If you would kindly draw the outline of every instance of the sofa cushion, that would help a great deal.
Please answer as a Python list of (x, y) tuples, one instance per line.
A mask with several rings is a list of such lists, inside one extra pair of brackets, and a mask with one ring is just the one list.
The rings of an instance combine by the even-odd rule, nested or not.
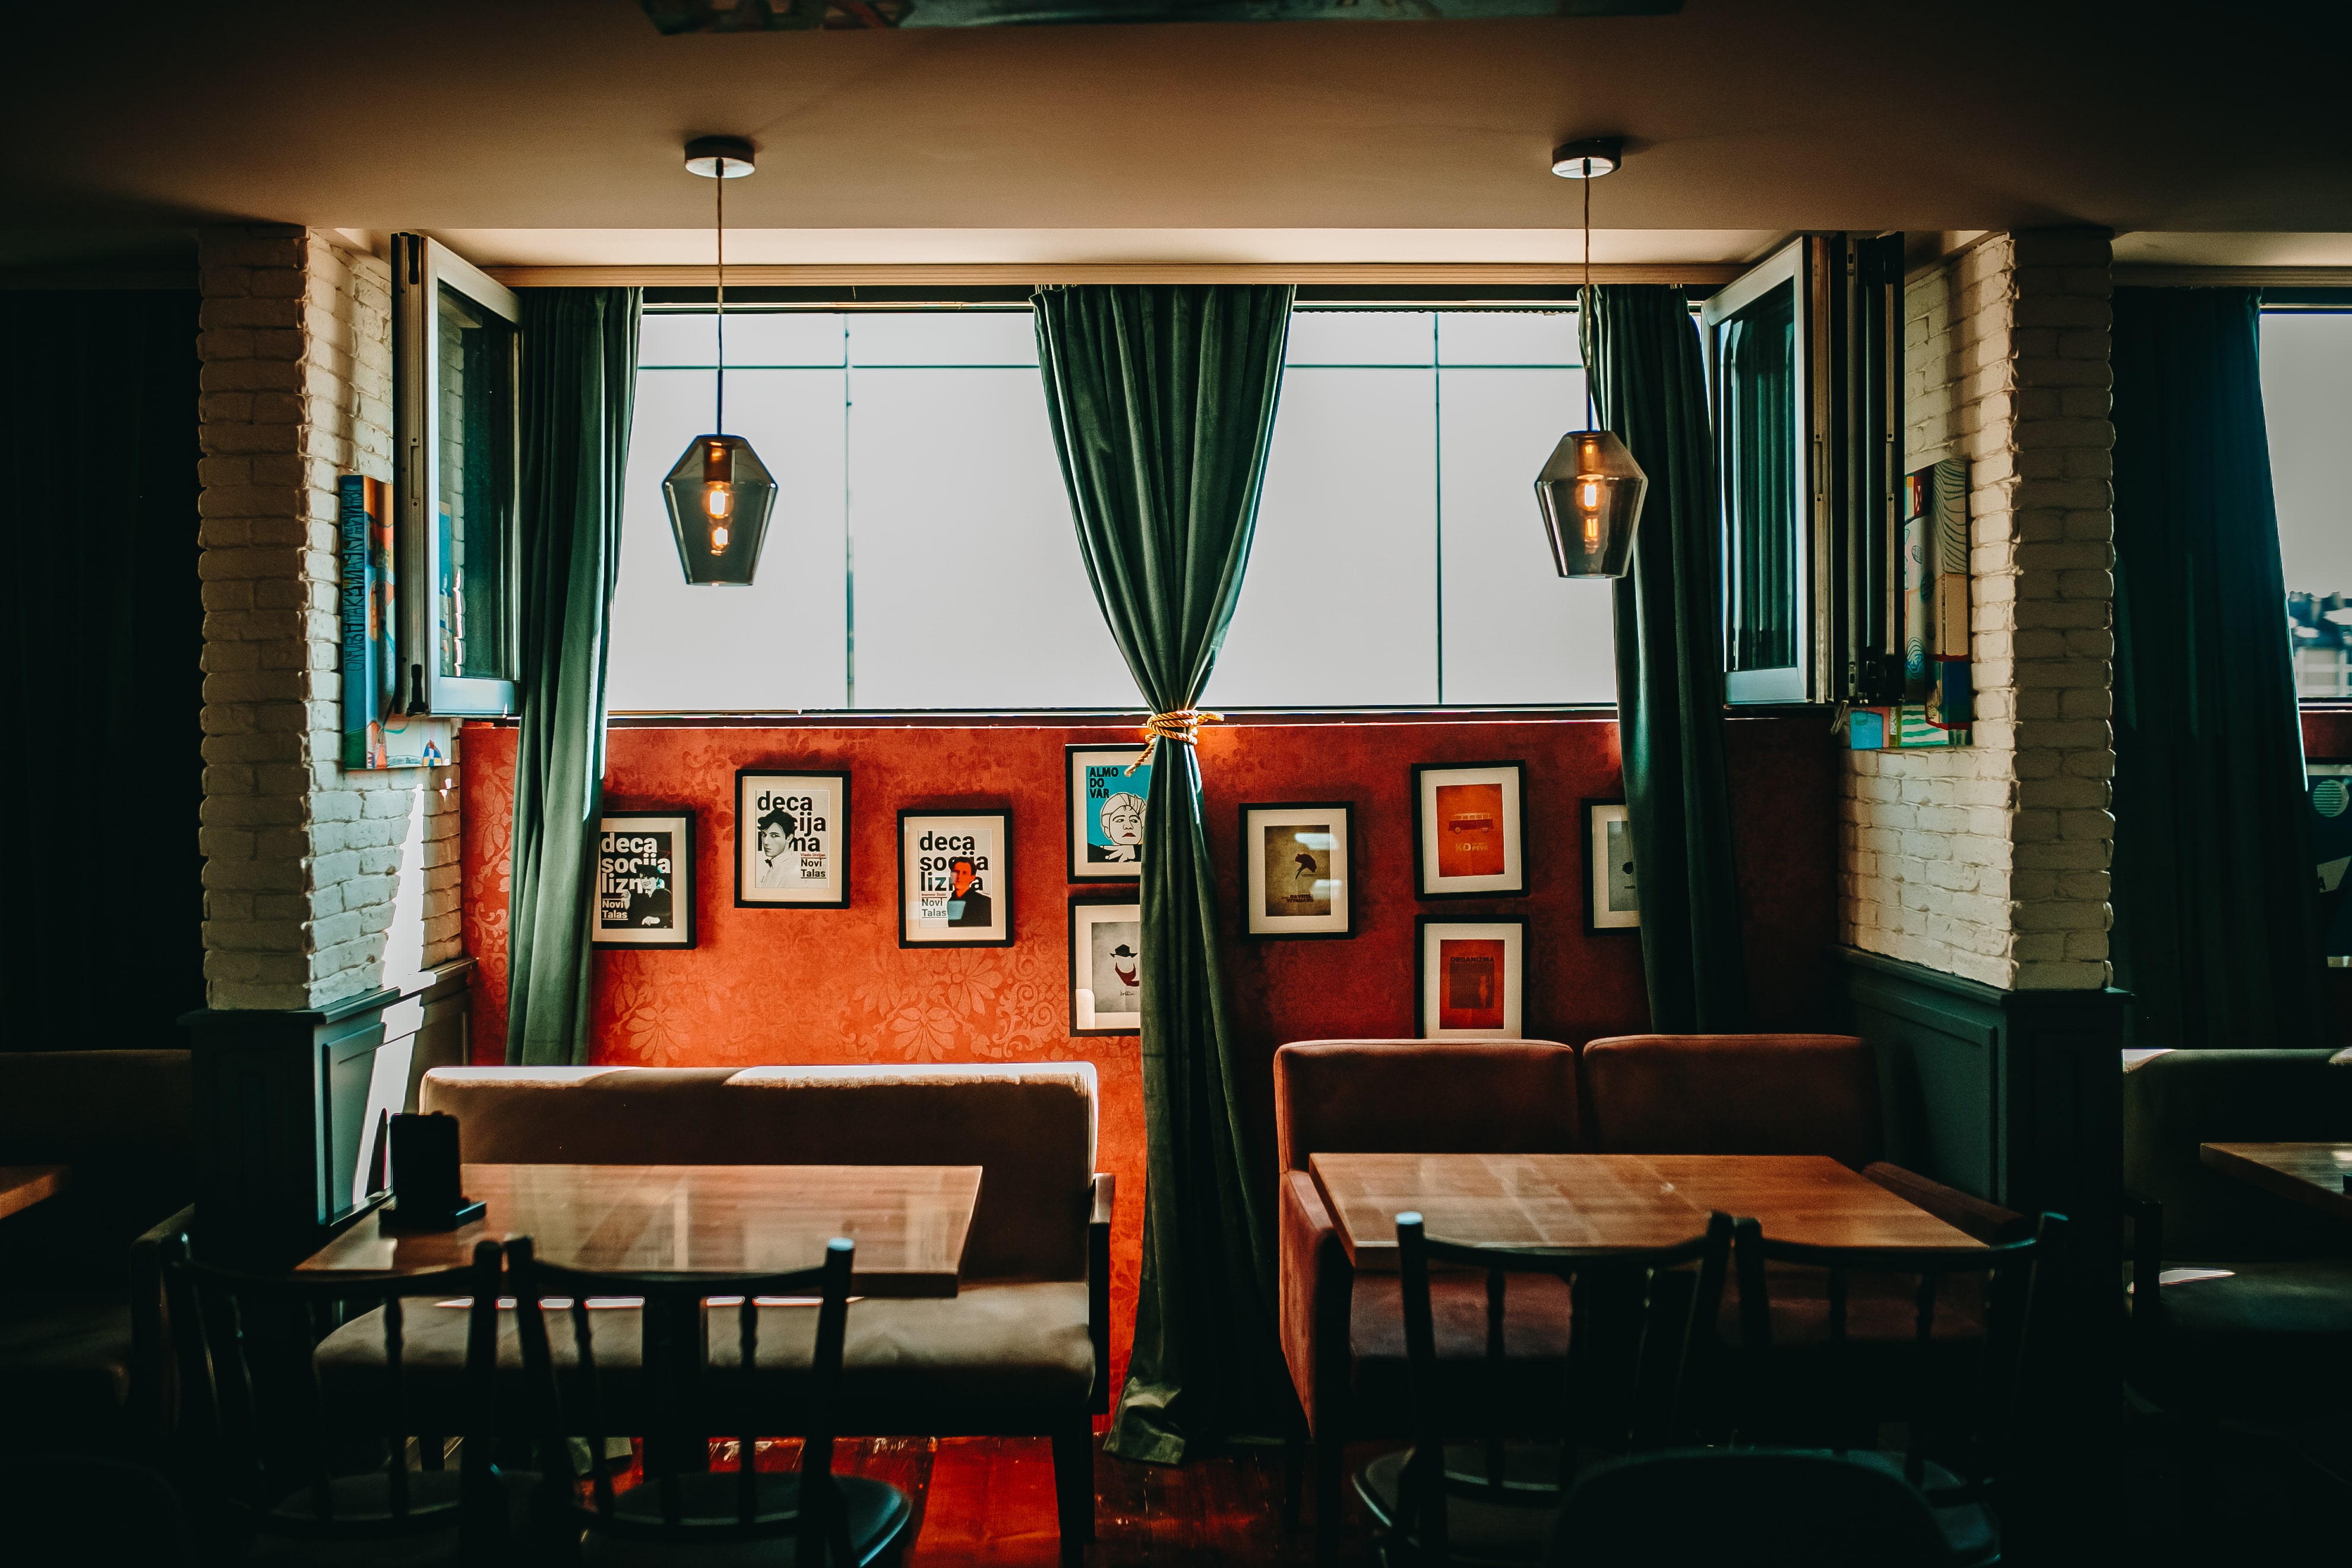
[(767, 1067), (750, 1068), (436, 1068), (424, 1077), (419, 1108), (459, 1118), (462, 1158), (478, 1163), (889, 1164), (980, 1164), (984, 1173), (962, 1264), (964, 1279), (1083, 1279), (1089, 1185), (1094, 1170), (1096, 1085), (1091, 1063), (1051, 1063), (931, 1067)]
[(132, 1384), (131, 1310), (121, 1302), (55, 1296), (0, 1296), (0, 1409), (8, 1413), (0, 1431), (0, 1447), (51, 1445), (59, 1440), (78, 1441), (116, 1435)]
[(1812, 1035), (1646, 1035), (1590, 1041), (1581, 1053), (1585, 1102), (1596, 1151), (1612, 1153), (1825, 1154), (1858, 1171), (1879, 1157), (1880, 1104), (1874, 1058), (1869, 1043), (1856, 1037)]
[(2263, 1418), (2286, 1419), (2340, 1409), (2352, 1396), (2352, 1258), (2287, 1260), (2208, 1259), (2202, 1266), (2231, 1270), (2227, 1278), (2192, 1279), (2161, 1288), (2164, 1331), (2158, 1358), (2137, 1360), (2133, 1381), (2163, 1400)]
[[(848, 1310), (839, 1418), (845, 1430), (862, 1436), (1034, 1435), (1084, 1406), (1095, 1375), (1086, 1285), (1078, 1280), (968, 1285), (956, 1298), (933, 1300), (854, 1299)], [(410, 1307), (402, 1338), (411, 1422), (452, 1432), (461, 1430), (467, 1313), (453, 1308)], [(383, 1331), (380, 1309), (336, 1329), (318, 1348), (321, 1382), (339, 1417), (362, 1429), (383, 1418)], [(634, 1307), (598, 1307), (588, 1313), (601, 1397), (615, 1434), (642, 1434), (641, 1317)], [(788, 1435), (815, 1333), (814, 1306), (787, 1306), (760, 1310), (758, 1363), (781, 1415), (778, 1435)], [(731, 1434), (740, 1424), (732, 1370), (740, 1364), (733, 1308), (711, 1310), (708, 1331), (714, 1405), (708, 1416), (713, 1434)], [(500, 1417), (524, 1430), (530, 1415), (514, 1313), (499, 1314)], [(578, 1365), (570, 1311), (547, 1312), (551, 1357), (561, 1377)]]
[(1322, 1152), (1567, 1153), (1580, 1150), (1575, 1053), (1568, 1045), (1549, 1041), (1358, 1040), (1294, 1041), (1276, 1052), (1276, 1110), (1278, 1169), (1305, 1170), (1312, 1154)]

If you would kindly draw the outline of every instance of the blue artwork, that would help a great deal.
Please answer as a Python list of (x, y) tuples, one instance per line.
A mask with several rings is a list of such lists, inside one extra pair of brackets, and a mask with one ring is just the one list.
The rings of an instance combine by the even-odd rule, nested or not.
[(1089, 761), (1083, 763), (1085, 849), (1088, 866), (1140, 865), (1143, 856), (1143, 837), (1151, 766), (1149, 763), (1129, 773), (1128, 762), (1098, 763)]

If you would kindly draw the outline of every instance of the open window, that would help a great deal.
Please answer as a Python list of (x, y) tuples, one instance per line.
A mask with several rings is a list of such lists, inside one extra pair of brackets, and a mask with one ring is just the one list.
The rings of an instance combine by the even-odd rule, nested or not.
[(1901, 700), (1900, 550), (1898, 378), (1892, 372), (1900, 325), (1901, 237), (1812, 235), (1797, 238), (1707, 300), (1700, 315), (1709, 367), (1723, 521), (1721, 595), (1727, 700), (1735, 703)]
[(520, 306), (513, 293), (434, 240), (404, 233), (394, 237), (394, 515), (399, 615), (399, 706), (411, 715), (498, 716), (514, 711), (516, 542), (519, 437), (517, 402)]

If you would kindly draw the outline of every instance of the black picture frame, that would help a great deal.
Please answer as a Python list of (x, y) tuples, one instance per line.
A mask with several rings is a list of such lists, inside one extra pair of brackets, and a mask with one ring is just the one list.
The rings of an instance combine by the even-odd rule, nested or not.
[[(1014, 940), (1014, 885), (1012, 813), (1009, 808), (962, 810), (934, 808), (902, 808), (897, 813), (898, 875), (895, 894), (899, 948), (906, 949), (950, 949), (1013, 946)], [(990, 865), (986, 874), (995, 879), (982, 888), (992, 907), (992, 920), (987, 931), (1002, 933), (970, 939), (910, 937), (909, 909), (918, 889), (909, 872), (919, 870), (908, 861), (910, 823), (967, 824), (993, 822), (1000, 865)], [(929, 853), (950, 854), (953, 851), (940, 850)]]
[[(593, 856), (597, 879), (592, 892), (591, 949), (605, 951), (670, 951), (693, 949), (699, 943), (696, 910), (698, 893), (697, 812), (683, 805), (608, 810), (599, 816)], [(618, 874), (627, 855), (606, 850), (607, 841), (614, 836), (631, 836), (635, 832), (669, 832), (682, 838), (683, 853), (674, 842), (667, 879), (671, 925), (653, 938), (630, 940), (604, 934), (633, 930), (626, 926), (605, 926), (603, 902), (608, 872)]]
[[(1410, 770), (1410, 796), (1413, 826), (1413, 879), (1416, 899), (1430, 901), (1507, 899), (1526, 897), (1530, 884), (1525, 761), (1502, 761), (1415, 763)], [(1506, 796), (1496, 830), (1504, 837), (1505, 871), (1493, 876), (1456, 879), (1457, 885), (1447, 887), (1431, 870), (1432, 847), (1437, 828), (1428, 818), (1434, 805), (1424, 810), (1423, 782), (1429, 774), (1504, 773)], [(1516, 876), (1509, 870), (1515, 833), (1517, 855)], [(1475, 880), (1476, 887), (1457, 884)]]
[(1605, 820), (1601, 814), (1605, 811), (1622, 815), (1628, 804), (1622, 799), (1586, 798), (1581, 802), (1583, 889), (1582, 894), (1585, 932), (1590, 935), (1609, 936), (1638, 935), (1640, 928), (1638, 906), (1632, 913), (1632, 919), (1618, 919), (1612, 911), (1607, 923), (1602, 923), (1602, 910), (1608, 898), (1603, 889), (1609, 869), (1601, 848)]
[[(1443, 1039), (1526, 1039), (1526, 975), (1532, 922), (1526, 914), (1496, 914), (1459, 917), (1426, 914), (1416, 917), (1413, 956), (1415, 980), (1412, 1037)], [(1428, 991), (1432, 961), (1430, 931), (1459, 927), (1465, 933), (1514, 927), (1518, 933), (1517, 974), (1505, 971), (1500, 1009), (1505, 1020), (1499, 1031), (1474, 1030), (1444, 1030), (1432, 1023)], [(1510, 1030), (1511, 986), (1516, 980), (1518, 992), (1518, 1027)]]
[[(851, 774), (849, 769), (807, 769), (775, 767), (746, 767), (736, 770), (734, 788), (735, 839), (732, 855), (734, 876), (734, 907), (740, 909), (777, 910), (844, 909), (850, 905), (854, 814)], [(838, 897), (828, 899), (765, 899), (746, 897), (746, 876), (759, 821), (748, 801), (750, 782), (761, 779), (811, 779), (826, 781), (837, 786), (834, 835)]]
[(1134, 1019), (1134, 1023), (1105, 1026), (1096, 1023), (1084, 1026), (1078, 1000), (1081, 979), (1091, 981), (1090, 963), (1080, 963), (1080, 935), (1082, 929), (1090, 929), (1090, 922), (1081, 921), (1081, 910), (1134, 910), (1139, 942), (1140, 905), (1136, 894), (1096, 891), (1071, 895), (1067, 900), (1067, 978), (1069, 1032), (1075, 1037), (1137, 1036), (1140, 1033), (1139, 998), (1135, 1014), (1102, 1014), (1094, 1016)]
[[(1080, 846), (1086, 839), (1084, 807), (1078, 779), (1082, 756), (1099, 756), (1107, 763), (1114, 761), (1122, 768), (1136, 763), (1143, 751), (1139, 742), (1109, 743), (1070, 743), (1064, 746), (1065, 815), (1062, 828), (1066, 885), (1103, 885), (1138, 882), (1141, 862), (1091, 863), (1085, 858)], [(1150, 770), (1160, 755), (1155, 749), (1154, 763), (1144, 763), (1131, 778), (1140, 788), (1126, 792), (1148, 796)]]
[[(1239, 933), (1247, 941), (1351, 940), (1357, 933), (1358, 885), (1354, 801), (1309, 802), (1244, 802), (1238, 807), (1240, 861), (1238, 869)], [(1338, 929), (1318, 930), (1261, 929), (1262, 923), (1276, 917), (1264, 916), (1262, 898), (1253, 895), (1255, 873), (1263, 868), (1263, 851), (1252, 821), (1253, 813), (1310, 812), (1332, 814), (1339, 825), (1339, 869), (1345, 913)], [(1261, 826), (1276, 827), (1280, 823), (1265, 823)]]

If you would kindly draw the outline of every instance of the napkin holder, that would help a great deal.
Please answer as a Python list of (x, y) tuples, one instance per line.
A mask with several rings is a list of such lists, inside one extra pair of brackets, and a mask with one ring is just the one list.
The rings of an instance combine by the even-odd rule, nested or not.
[(446, 1232), (483, 1216), (487, 1204), (462, 1194), (457, 1119), (445, 1113), (394, 1115), (389, 1123), (394, 1197), (378, 1211), (380, 1229), (385, 1232)]

